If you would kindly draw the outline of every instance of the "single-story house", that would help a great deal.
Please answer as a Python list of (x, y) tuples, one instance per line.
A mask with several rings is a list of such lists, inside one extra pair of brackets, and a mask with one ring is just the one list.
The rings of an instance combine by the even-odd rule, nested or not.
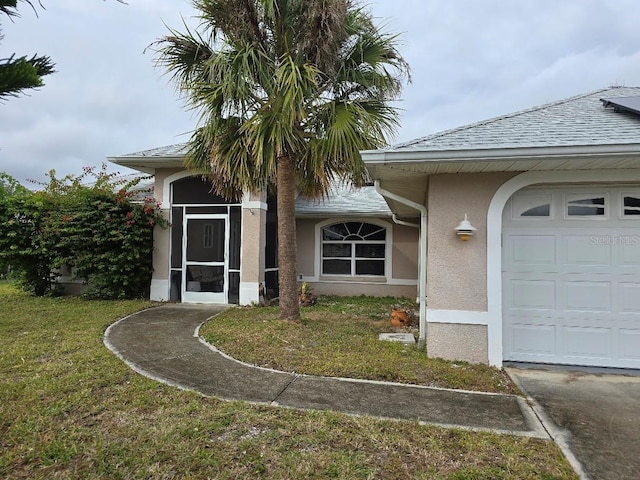
[[(362, 154), (375, 186), (359, 191), (334, 190), (326, 202), (298, 201), (298, 262), (301, 276), (320, 293), (334, 292), (419, 296), (421, 323), (420, 341), (426, 344), (429, 356), (501, 365), (506, 361), (517, 361), (629, 368), (640, 368), (640, 87), (611, 87)], [(180, 146), (109, 158), (116, 163), (155, 175), (155, 193), (173, 224), (171, 231), (158, 231), (152, 296), (158, 300), (241, 302), (257, 301), (259, 286), (276, 267), (271, 200), (264, 196), (247, 196), (229, 205), (212, 198), (205, 184), (182, 169), (183, 150)]]
[[(272, 297), (277, 295), (277, 223), (275, 199), (263, 194), (248, 194), (241, 198), (228, 201), (210, 193), (210, 185), (184, 168), (185, 145), (181, 144), (110, 158), (110, 161), (154, 175), (154, 194), (171, 226), (169, 230), (156, 229), (154, 242), (156, 249), (151, 290), (151, 300), (165, 301), (226, 303), (247, 305), (259, 302), (264, 292)], [(333, 186), (324, 200), (310, 200), (298, 197), (296, 204), (299, 282), (307, 282), (317, 294), (417, 296), (418, 244), (419, 232), (418, 225), (393, 221), (393, 216), (383, 198), (372, 185), (357, 189), (346, 186)]]

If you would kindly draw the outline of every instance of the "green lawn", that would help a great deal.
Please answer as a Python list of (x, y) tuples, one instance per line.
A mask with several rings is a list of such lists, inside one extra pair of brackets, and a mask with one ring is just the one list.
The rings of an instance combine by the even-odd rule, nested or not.
[[(347, 298), (321, 296), (315, 306), (302, 308), (303, 321), (298, 325), (279, 322), (277, 308), (235, 308), (227, 310), (207, 323), (199, 332), (210, 343), (237, 359), (253, 364), (285, 371), (317, 375), (399, 382), (438, 387), (502, 393), (519, 393), (509, 377), (501, 370), (484, 365), (473, 365), (463, 362), (452, 362), (428, 358), (425, 352), (393, 342), (380, 342), (379, 333), (395, 331), (390, 325), (390, 308), (400, 300), (392, 298), (352, 297)], [(408, 300), (402, 300), (405, 305), (413, 306)]]
[(169, 387), (137, 375), (105, 348), (101, 340), (106, 327), (116, 319), (150, 305), (144, 301), (92, 302), (71, 298), (30, 298), (0, 282), (0, 479), (234, 479), (243, 478), (288, 479), (308, 478), (377, 479), (419, 478), (426, 479), (577, 479), (555, 445), (549, 441), (437, 428), (410, 423), (353, 417), (335, 413), (306, 412), (220, 401)]

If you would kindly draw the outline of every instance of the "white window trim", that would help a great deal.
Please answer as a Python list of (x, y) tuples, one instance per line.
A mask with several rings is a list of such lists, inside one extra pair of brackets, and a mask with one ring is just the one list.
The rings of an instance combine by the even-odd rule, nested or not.
[[(314, 234), (314, 273), (313, 277), (304, 277), (306, 281), (310, 281), (322, 283), (336, 283), (342, 281), (346, 283), (392, 284), (393, 270), (392, 254), (393, 246), (393, 226), (388, 222), (375, 218), (360, 217), (354, 218), (348, 218), (340, 217), (325, 220), (316, 224)], [(386, 229), (385, 251), (385, 275), (381, 276), (335, 275), (322, 275), (322, 228), (331, 225), (346, 222), (359, 222), (372, 224)], [(373, 279), (368, 282), (367, 279)]]

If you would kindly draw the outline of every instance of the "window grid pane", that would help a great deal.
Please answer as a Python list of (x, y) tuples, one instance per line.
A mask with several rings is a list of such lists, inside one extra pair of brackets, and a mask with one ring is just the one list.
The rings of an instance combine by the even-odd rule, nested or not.
[(640, 198), (635, 196), (624, 196), (624, 216), (635, 216), (640, 215)]
[(326, 243), (323, 246), (323, 257), (345, 257), (350, 258), (352, 255), (352, 248), (351, 244), (347, 243), (336, 244), (335, 242), (330, 244)]
[(385, 258), (385, 244), (356, 244), (356, 258)]
[(330, 259), (328, 260), (323, 260), (323, 273), (331, 275), (351, 275), (351, 260), (340, 260)]
[(551, 206), (550, 204), (541, 205), (536, 207), (531, 208), (527, 210), (520, 215), (523, 217), (550, 217), (550, 212)]
[(356, 260), (356, 275), (370, 275), (375, 276), (384, 275), (384, 261), (376, 260)]
[(567, 212), (568, 216), (605, 216), (605, 208), (606, 202), (604, 196), (598, 197), (582, 198), (578, 197), (578, 198), (569, 199), (567, 203)]

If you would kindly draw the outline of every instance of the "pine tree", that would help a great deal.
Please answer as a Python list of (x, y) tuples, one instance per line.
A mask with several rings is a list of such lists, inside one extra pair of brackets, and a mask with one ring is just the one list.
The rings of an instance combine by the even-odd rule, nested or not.
[[(36, 88), (43, 86), (42, 77), (54, 73), (54, 64), (49, 56), (42, 56), (34, 55), (30, 58), (27, 56), (18, 56), (14, 53), (4, 58), (0, 57), (0, 101), (7, 99), (9, 97), (16, 97), (26, 90)], [(0, 0), (0, 12), (10, 18), (19, 16), (17, 9), (17, 0)], [(35, 8), (29, 0), (21, 0), (28, 4), (35, 10)], [(0, 41), (4, 38), (0, 31)]]

